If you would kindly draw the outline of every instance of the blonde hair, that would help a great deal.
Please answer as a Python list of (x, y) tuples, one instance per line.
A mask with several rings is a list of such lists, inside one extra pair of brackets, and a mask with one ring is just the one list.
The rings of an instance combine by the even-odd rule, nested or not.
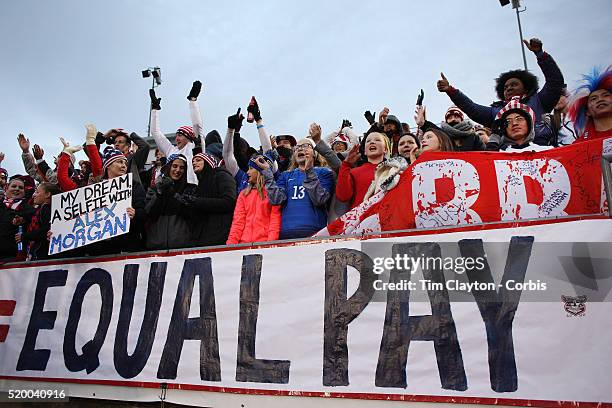
[(248, 183), (247, 187), (243, 190), (244, 195), (246, 196), (254, 189), (256, 190), (262, 200), (264, 199), (264, 190), (265, 180), (263, 176), (259, 171), (258, 173), (254, 184)]

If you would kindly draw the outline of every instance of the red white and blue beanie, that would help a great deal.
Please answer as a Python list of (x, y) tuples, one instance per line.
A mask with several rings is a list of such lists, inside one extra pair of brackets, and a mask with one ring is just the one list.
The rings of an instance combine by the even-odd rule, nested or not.
[(193, 156), (193, 160), (197, 159), (195, 158), (200, 158), (206, 162), (212, 169), (219, 167), (219, 163), (216, 157), (210, 154), (200, 152)]
[(464, 114), (457, 106), (453, 105), (447, 109), (447, 110), (445, 114), (445, 121), (447, 120), (448, 116), (452, 113), (454, 113), (460, 116), (462, 122), (464, 119)]
[(176, 134), (180, 134), (187, 138), (192, 142), (194, 142), (196, 138), (195, 134), (192, 127), (190, 126), (182, 126), (177, 129)]
[(532, 108), (527, 105), (520, 102), (520, 96), (514, 96), (498, 113), (495, 118), (496, 120), (500, 119), (504, 119), (511, 111), (522, 111), (527, 114), (528, 114), (531, 120), (532, 129), (536, 121), (535, 117), (535, 113)]
[(332, 148), (335, 143), (344, 143), (348, 149), (349, 143), (350, 145), (350, 140), (349, 136), (348, 136), (343, 133), (337, 133), (339, 134), (335, 137), (334, 138), (332, 142)]
[(121, 159), (126, 161), (126, 158), (122, 152), (113, 146), (107, 146), (104, 150), (102, 155), (103, 163), (103, 172), (107, 172), (106, 171), (109, 165), (116, 161)]

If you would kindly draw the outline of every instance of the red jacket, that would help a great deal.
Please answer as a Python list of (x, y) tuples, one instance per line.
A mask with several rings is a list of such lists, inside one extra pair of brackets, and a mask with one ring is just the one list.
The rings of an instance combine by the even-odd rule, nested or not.
[(337, 200), (350, 203), (350, 209), (355, 208), (363, 201), (364, 197), (374, 178), (377, 165), (367, 162), (360, 166), (352, 169), (350, 165), (344, 160), (340, 167), (335, 194)]
[(228, 237), (227, 244), (249, 243), (276, 240), (279, 238), (281, 223), (281, 213), (280, 206), (275, 206), (271, 205), (267, 197), (267, 193), (264, 188), (264, 197), (262, 200), (256, 190), (251, 190), (249, 194), (245, 196), (245, 189), (240, 193), (237, 200), (230, 232)]
[[(69, 177), (69, 170), (71, 159), (69, 154), (62, 152), (58, 158), (57, 175), (58, 183), (62, 192), (69, 191), (80, 187)], [(102, 175), (102, 161), (96, 145), (86, 145), (85, 150), (92, 166), (92, 172), (94, 178)]]

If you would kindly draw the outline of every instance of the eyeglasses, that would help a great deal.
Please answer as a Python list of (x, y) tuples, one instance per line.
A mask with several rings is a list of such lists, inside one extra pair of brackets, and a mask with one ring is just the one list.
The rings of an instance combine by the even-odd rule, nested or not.
[(311, 144), (307, 143), (303, 143), (305, 144), (296, 145), (293, 149), (295, 151), (302, 149), (308, 150), (306, 149), (311, 149), (313, 148)]
[(522, 123), (526, 121), (526, 120), (523, 116), (517, 115), (519, 116), (512, 117), (508, 117), (506, 118), (506, 122), (507, 126), (508, 126), (514, 123)]

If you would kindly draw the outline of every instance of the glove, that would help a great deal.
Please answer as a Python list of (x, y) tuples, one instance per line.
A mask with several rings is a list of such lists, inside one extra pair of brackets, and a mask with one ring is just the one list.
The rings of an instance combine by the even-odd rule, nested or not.
[(193, 101), (197, 100), (198, 97), (201, 91), (202, 85), (203, 84), (199, 81), (194, 81), (192, 87), (188, 96), (187, 97), (188, 100), (193, 100)]
[(157, 190), (160, 196), (161, 195), (168, 195), (172, 193), (173, 189), (173, 182), (171, 178), (166, 176), (163, 176), (158, 178), (157, 183)]
[(63, 152), (71, 156), (72, 156), (83, 148), (81, 145), (74, 146), (70, 146), (68, 141), (67, 143), (63, 138), (59, 138), (62, 143), (64, 147), (62, 152)]
[(256, 100), (254, 96), (253, 96), (249, 105), (247, 108), (248, 113), (253, 115), (253, 118), (255, 122), (256, 122), (262, 119), (260, 109)]
[[(502, 137), (497, 133), (496, 134), (494, 130), (489, 138), (489, 139), (486, 145), (486, 150), (489, 151), (499, 151), (500, 149)], [(493, 127), (494, 125), (493, 129), (495, 129), (496, 125), (494, 121)]]
[(348, 120), (347, 119), (343, 119), (341, 127), (341, 129), (344, 129), (346, 127), (352, 127), (352, 123)]
[(370, 125), (374, 124), (376, 122), (375, 118), (376, 112), (373, 113), (368, 110), (364, 114), (364, 116)]
[(97, 130), (94, 124), (86, 124), (85, 126), (87, 130), (85, 139), (86, 141), (85, 145), (94, 145), (96, 144), (96, 140)]
[(106, 142), (106, 138), (102, 132), (97, 132), (95, 139), (95, 142), (97, 146), (99, 146)]
[(239, 132), (242, 125), (243, 119), (244, 121), (244, 115), (240, 114), (241, 108), (238, 108), (237, 113), (228, 117), (228, 127), (229, 129), (233, 129), (235, 132)]
[(156, 110), (161, 110), (161, 104), (160, 106), (161, 98), (157, 98), (155, 93), (154, 89), (150, 89), (149, 92), (150, 97), (151, 101), (151, 109)]

